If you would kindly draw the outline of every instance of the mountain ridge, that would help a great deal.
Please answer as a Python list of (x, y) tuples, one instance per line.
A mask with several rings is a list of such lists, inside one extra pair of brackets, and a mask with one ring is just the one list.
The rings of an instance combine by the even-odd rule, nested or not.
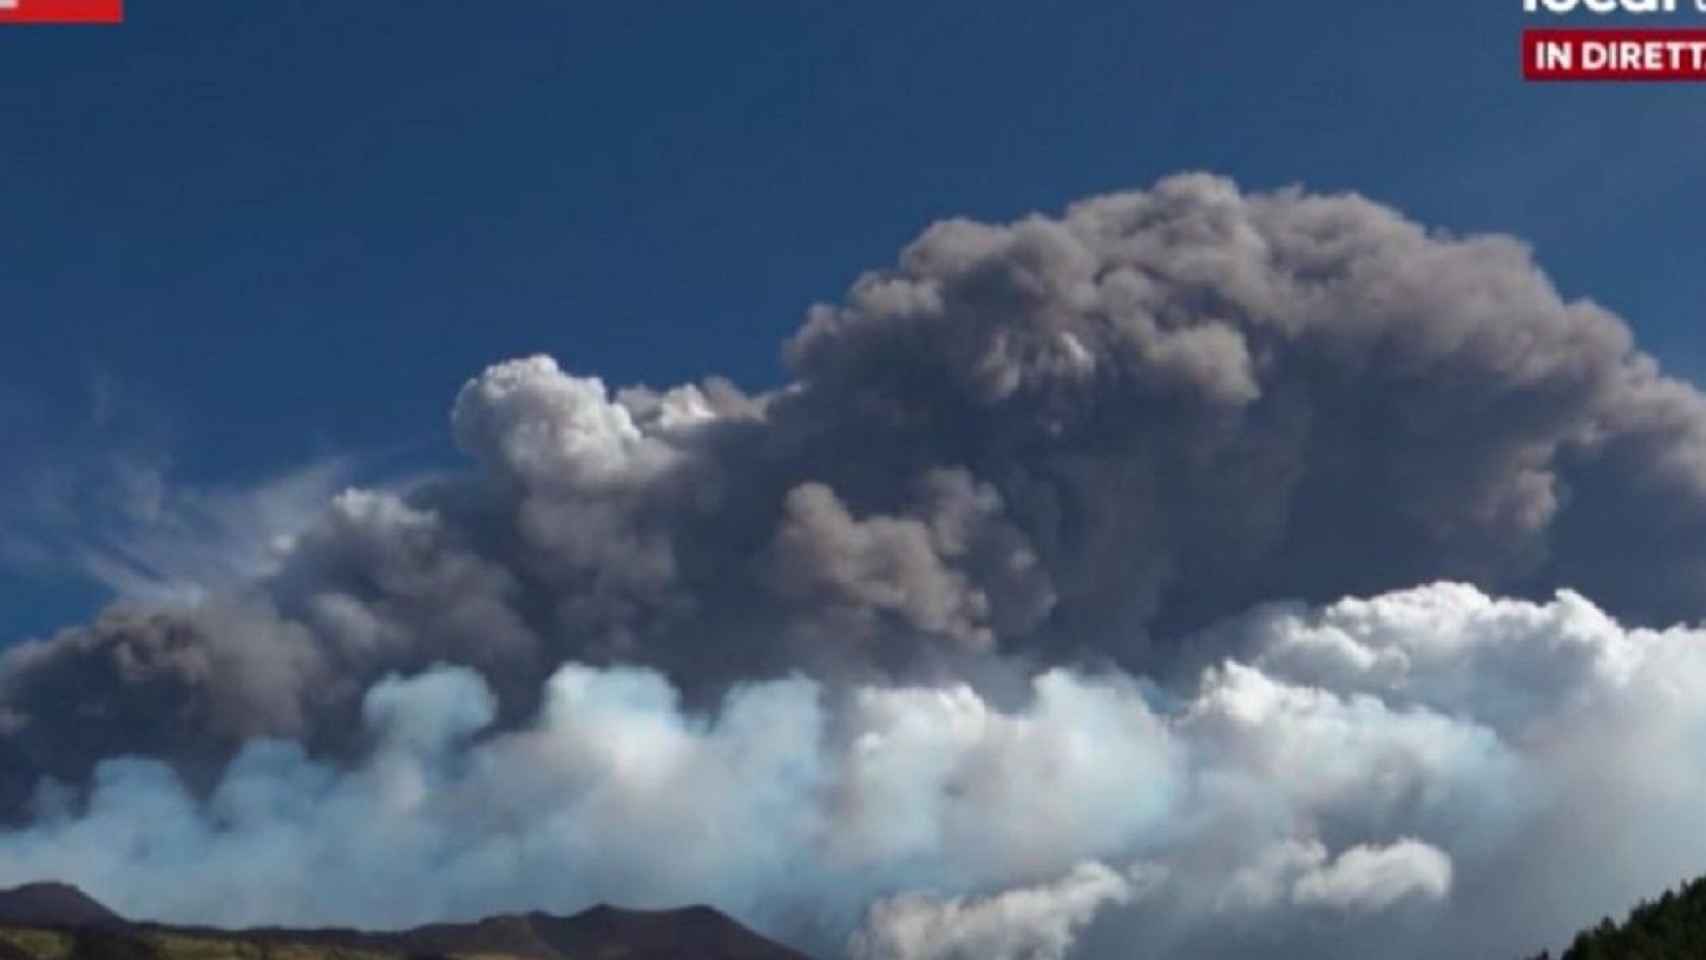
[(812, 960), (807, 954), (766, 938), (707, 904), (659, 910), (625, 908), (602, 903), (568, 916), (536, 911), (498, 914), (466, 922), (437, 922), (391, 932), (339, 927), (291, 928), (274, 926), (234, 929), (127, 920), (72, 885), (57, 883), (37, 883), (0, 891), (0, 927), (33, 929), (44, 936), (0, 936), (0, 960), (45, 960), (49, 957), (154, 957), (170, 960), (168, 945), (197, 945), (190, 953), (204, 953), (206, 945), (221, 944), (241, 960), (303, 959), (301, 950), (321, 951), (334, 960), (346, 960), (352, 951), (367, 960), (383, 957), (436, 958), (478, 957), (517, 960), (784, 960)]
[(0, 923), (54, 926), (121, 926), (128, 922), (120, 915), (73, 885), (52, 881), (25, 883), (15, 887), (0, 890)]

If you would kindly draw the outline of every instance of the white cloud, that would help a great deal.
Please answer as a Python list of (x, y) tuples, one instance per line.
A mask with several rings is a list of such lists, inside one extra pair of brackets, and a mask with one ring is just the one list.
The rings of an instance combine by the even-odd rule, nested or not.
[(539, 488), (560, 493), (570, 490), (593, 493), (627, 487), (669, 464), (673, 454), (661, 435), (715, 418), (695, 388), (680, 388), (659, 399), (647, 430), (643, 430), (628, 407), (612, 398), (601, 378), (568, 376), (552, 358), (541, 355), (497, 365), (463, 386), (451, 415), (456, 442), (494, 471)]
[(852, 941), (850, 952), (855, 960), (1060, 960), (1068, 954), (1080, 930), (1106, 905), (1129, 903), (1138, 892), (1131, 880), (1101, 863), (1083, 863), (1053, 883), (1008, 890), (983, 898), (938, 898), (914, 893), (879, 901), (871, 907), (864, 926)]
[[(61, 875), (137, 914), (182, 920), (401, 923), (528, 906), (566, 911), (601, 899), (656, 906), (709, 899), (772, 931), (838, 946), (863, 917), (862, 958), (1062, 956), (1089, 931), (1142, 925), (1149, 949), (1215, 953), (1257, 937), (1330, 956), (1420, 956), (1439, 951), (1519, 955), (1706, 865), (1697, 801), (1706, 791), (1706, 762), (1695, 748), (1706, 731), (1706, 632), (1625, 630), (1574, 594), (1543, 604), (1493, 599), (1459, 586), (1439, 585), (1311, 610), (1278, 607), (1239, 621), (1256, 641), (1249, 660), (1218, 665), (1178, 704), (1159, 709), (1130, 677), (1057, 669), (1036, 676), (1019, 702), (999, 701), (966, 685), (829, 688), (799, 677), (738, 686), (711, 713), (694, 712), (656, 671), (565, 665), (550, 677), (538, 717), (518, 731), (491, 732), (498, 704), (478, 673), (450, 666), (383, 681), (368, 692), (362, 716), (375, 751), (351, 770), (316, 761), (291, 742), (250, 742), (207, 801), (196, 801), (161, 764), (138, 758), (103, 763), (86, 808), (69, 807), (25, 830), (0, 833), (0, 882)], [(1098, 863), (1144, 863), (1142, 884)], [(1522, 692), (1532, 672), (1544, 673), (1547, 697)]]
[(1300, 904), (1318, 904), (1342, 909), (1381, 910), (1409, 896), (1438, 900), (1448, 896), (1451, 887), (1452, 867), (1450, 858), (1440, 850), (1420, 841), (1407, 838), (1386, 846), (1358, 845), (1345, 851), (1331, 863), (1315, 866), (1296, 880), (1292, 888), (1293, 901)]

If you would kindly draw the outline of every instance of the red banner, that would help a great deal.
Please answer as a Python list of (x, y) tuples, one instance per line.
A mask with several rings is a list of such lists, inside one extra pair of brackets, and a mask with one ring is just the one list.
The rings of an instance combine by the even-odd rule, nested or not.
[(31, 24), (72, 23), (115, 24), (123, 21), (123, 0), (0, 0), (0, 24)]
[(1706, 81), (1706, 29), (1541, 29), (1524, 31), (1522, 42), (1523, 72), (1527, 81)]

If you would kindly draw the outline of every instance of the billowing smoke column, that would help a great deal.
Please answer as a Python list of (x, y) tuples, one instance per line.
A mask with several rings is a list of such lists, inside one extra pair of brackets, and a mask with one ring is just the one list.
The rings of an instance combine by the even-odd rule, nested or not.
[(70, 878), (133, 913), (222, 922), (403, 924), (525, 908), (576, 909), (604, 899), (656, 907), (706, 899), (831, 957), (845, 945), (856, 960), (1093, 956), (1519, 956), (1706, 865), (1699, 799), (1706, 794), (1706, 631), (1625, 629), (1576, 593), (1543, 603), (1491, 599), (1471, 586), (1441, 584), (1323, 607), (1267, 606), (1222, 627), (1247, 656), (1224, 661), (1175, 696), (1114, 671), (1050, 668), (1005, 707), (967, 685), (827, 684), (800, 676), (736, 685), (708, 712), (691, 711), (665, 676), (646, 668), (564, 665), (545, 679), (539, 712), (512, 730), (498, 728), (499, 698), (474, 668), (444, 666), (376, 682), (360, 701), (361, 759), (317, 759), (293, 739), (251, 740), (207, 791), (197, 791), (157, 759), (115, 757), (99, 764), (85, 796), (59, 786), (40, 791), (32, 824), (0, 835), (0, 883), (48, 875)]
[(487, 369), (456, 397), (451, 428), (476, 469), (400, 493), (354, 489), (335, 498), (266, 577), (170, 612), (118, 604), (94, 622), (0, 652), (0, 880), (62, 875), (138, 913), (210, 921), (398, 923), (507, 908), (712, 900), (772, 929), (865, 960), (974, 956), (1226, 955), (1280, 948), (1347, 956), (1524, 950), (1706, 865), (1700, 825), (1703, 637), (1678, 627), (1706, 607), (1706, 399), (1634, 349), (1626, 325), (1592, 303), (1563, 301), (1517, 240), (1437, 235), (1356, 196), (1243, 195), (1226, 180), (1188, 175), (1005, 226), (942, 222), (836, 304), (815, 307), (786, 350), (794, 383), (756, 396), (725, 382), (615, 392), (539, 356)]

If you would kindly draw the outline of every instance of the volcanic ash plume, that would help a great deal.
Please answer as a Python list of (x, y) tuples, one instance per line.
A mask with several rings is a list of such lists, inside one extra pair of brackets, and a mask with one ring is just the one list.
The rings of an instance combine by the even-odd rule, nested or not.
[(65, 876), (137, 914), (210, 921), (397, 923), (510, 907), (705, 900), (863, 958), (1131, 955), (1131, 929), (1159, 954), (1223, 955), (1259, 942), (1331, 952), (1519, 951), (1705, 865), (1682, 804), (1706, 785), (1685, 749), (1702, 728), (1685, 680), (1700, 673), (1696, 634), (1665, 625), (1699, 617), (1706, 592), (1706, 399), (1635, 349), (1626, 324), (1590, 302), (1565, 302), (1514, 238), (1443, 236), (1358, 197), (1242, 193), (1229, 181), (1193, 174), (1010, 224), (942, 222), (807, 320), (785, 348), (792, 382), (755, 395), (726, 382), (615, 390), (539, 356), (489, 368), (455, 397), (450, 430), (471, 467), (402, 488), (340, 493), (256, 576), (168, 609), (121, 601), (90, 622), (0, 652), (0, 880)]

